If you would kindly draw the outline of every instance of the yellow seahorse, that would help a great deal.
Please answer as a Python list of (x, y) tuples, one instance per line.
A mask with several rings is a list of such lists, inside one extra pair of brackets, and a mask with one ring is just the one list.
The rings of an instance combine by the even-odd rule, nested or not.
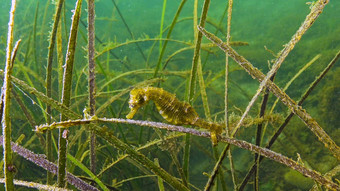
[(153, 100), (161, 116), (169, 122), (175, 125), (191, 125), (206, 129), (210, 131), (212, 143), (215, 145), (217, 144), (217, 135), (221, 135), (223, 127), (222, 124), (210, 122), (200, 118), (197, 113), (191, 105), (185, 102), (179, 101), (174, 94), (169, 93), (161, 88), (151, 87), (146, 87), (144, 88), (136, 88), (130, 91), (129, 107), (131, 110), (125, 118), (132, 119), (140, 107), (141, 107), (148, 103), (148, 101)]

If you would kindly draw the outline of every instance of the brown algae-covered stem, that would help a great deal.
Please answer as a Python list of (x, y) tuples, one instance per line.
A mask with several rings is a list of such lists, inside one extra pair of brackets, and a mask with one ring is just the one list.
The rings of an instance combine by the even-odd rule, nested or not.
[[(120, 140), (116, 137), (106, 128), (100, 127), (93, 124), (87, 126), (98, 135), (108, 142), (108, 143), (127, 154), (133, 159), (149, 168), (149, 169), (164, 180), (170, 185), (177, 190), (182, 190), (187, 191), (190, 190), (186, 187), (178, 180), (163, 169), (157, 166), (157, 165), (144, 155), (138, 152)], [(61, 128), (69, 127), (74, 125), (95, 123), (100, 122), (113, 122), (117, 120), (124, 123), (131, 121), (133, 122), (135, 120), (117, 119), (112, 120), (112, 119), (99, 118), (97, 119), (84, 119), (53, 123), (53, 126), (46, 125), (42, 125), (36, 128), (37, 131), (43, 131), (44, 129)]]
[[(186, 134), (182, 133), (178, 133), (174, 134), (171, 134), (164, 137), (160, 139), (156, 139), (148, 142), (148, 143), (137, 148), (134, 149), (139, 152), (140, 151), (151, 147), (151, 146), (160, 144), (162, 142), (170, 140), (176, 138), (182, 137)], [(101, 177), (101, 175), (107, 171), (115, 165), (120, 161), (121, 161), (129, 156), (128, 154), (124, 154), (112, 162), (101, 169), (101, 170), (97, 175), (97, 177)]]
[[(71, 90), (72, 84), (72, 75), (76, 43), (79, 20), (80, 17), (82, 0), (78, 0), (76, 3), (75, 11), (72, 17), (72, 21), (66, 57), (63, 79), (62, 99), (62, 103), (67, 107), (69, 107), (70, 103)], [(58, 155), (58, 178), (57, 182), (59, 187), (65, 187), (66, 165), (67, 143), (66, 139), (63, 136), (63, 131), (59, 131), (59, 135), (58, 144), (59, 148)], [(67, 120), (67, 116), (61, 115), (61, 120)]]
[[(225, 81), (225, 121), (226, 127), (225, 127), (228, 137), (230, 134), (229, 129), (228, 108), (228, 93), (229, 85), (228, 87), (229, 69), (229, 58), (227, 53), (226, 55), (226, 62)], [(231, 41), (230, 43), (231, 31), (231, 22), (232, 16), (233, 0), (229, 0), (228, 3), (228, 11), (227, 30), (227, 35), (226, 40), (228, 45), (232, 46)], [(226, 148), (224, 148), (228, 150), (228, 154), (230, 167), (232, 179), (235, 191), (237, 189), (237, 185), (235, 172), (233, 159), (231, 150)], [(222, 162), (223, 161), (219, 162), (222, 163)]]
[[(283, 62), (290, 52), (300, 40), (303, 35), (312, 25), (322, 12), (325, 6), (329, 1), (330, 0), (319, 0), (319, 1), (315, 3), (313, 7), (311, 8), (311, 12), (307, 15), (304, 21), (297, 31), (292, 37), (290, 41), (285, 45), (283, 50), (281, 50), (271, 69), (262, 81), (257, 91), (252, 100), (248, 106), (246, 111), (249, 111), (250, 108), (253, 104), (267, 83), (270, 79), (278, 70)], [(242, 118), (239, 123), (235, 131), (237, 131), (237, 129), (242, 123)], [(244, 116), (248, 113), (246, 112), (245, 111)]]
[[(57, 174), (57, 165), (44, 158), (44, 156), (40, 154), (36, 154), (29, 150), (13, 142), (11, 142), (11, 146), (13, 151), (27, 160), (32, 162), (50, 172), (54, 174)], [(90, 185), (84, 181), (79, 178), (68, 172), (67, 175), (67, 181), (71, 184), (75, 186), (77, 188), (81, 190), (98, 191), (98, 189)], [(0, 145), (4, 144), (3, 143), (2, 140), (2, 136), (0, 136)]]
[[(193, 59), (192, 63), (192, 67), (190, 77), (188, 95), (187, 100), (189, 104), (193, 104), (193, 99), (196, 86), (196, 81), (198, 66), (199, 61), (200, 57), (200, 53), (202, 38), (203, 36), (201, 32), (198, 32), (197, 37), (195, 43), (195, 47)], [(190, 134), (187, 134), (185, 140), (184, 156), (183, 163), (183, 167), (188, 180), (189, 163), (190, 153)], [(203, 27), (205, 26), (205, 22), (207, 17), (208, 9), (209, 11), (210, 0), (204, 0), (199, 25)]]
[[(60, 103), (56, 101), (51, 98), (49, 98), (44, 94), (38, 91), (34, 88), (29, 86), (24, 82), (12, 76), (13, 82), (25, 91), (29, 92), (32, 94), (36, 95), (38, 99), (40, 99), (44, 102), (48, 102), (51, 106), (69, 118), (75, 119), (83, 117), (78, 114), (74, 112)], [(162, 169), (150, 163), (143, 162), (148, 159), (143, 155), (133, 149), (129, 149), (129, 153), (128, 151), (127, 154), (133, 153), (132, 158), (137, 161), (141, 164), (146, 166), (151, 165), (154, 173), (160, 176), (172, 186), (178, 190), (186, 190), (180, 182)], [(88, 119), (79, 121), (83, 121), (78, 123), (76, 119), (74, 125), (76, 124), (79, 125), (90, 124), (89, 129), (95, 131), (96, 135), (102, 136), (100, 135), (105, 133), (105, 129), (102, 128), (89, 123), (97, 121), (93, 119)], [(36, 131), (41, 132), (48, 129), (52, 130), (53, 129), (58, 128), (69, 127), (73, 125), (66, 125), (65, 126), (64, 122), (58, 122), (51, 126), (47, 125), (43, 125), (36, 127)], [(120, 141), (117, 137), (116, 140), (106, 139), (107, 142), (112, 145), (125, 152), (129, 146)], [(115, 136), (111, 133), (111, 138)], [(145, 85), (145, 81), (143, 84)], [(161, 172), (163, 175), (161, 176)], [(137, 157), (142, 156), (143, 157)], [(155, 79), (158, 80), (160, 79)]]
[[(88, 0), (88, 55), (89, 75), (88, 79), (89, 95), (89, 100), (90, 116), (96, 115), (95, 114), (95, 109), (96, 111), (95, 102), (95, 64), (94, 60), (95, 48), (95, 5), (94, 0)], [(90, 168), (93, 173), (95, 173), (96, 169), (96, 151), (95, 147), (96, 143), (96, 137), (95, 135), (92, 131), (90, 134)]]
[[(198, 64), (198, 68), (197, 72), (199, 85), (200, 89), (201, 96), (203, 104), (203, 106), (205, 114), (205, 118), (211, 121), (211, 117), (210, 110), (208, 102), (208, 99), (206, 91), (206, 87), (203, 75), (201, 60), (199, 58)], [(197, 10), (198, 0), (196, 0), (194, 1), (193, 20), (194, 36), (194, 40), (196, 40), (199, 32), (196, 26), (197, 26), (197, 19), (198, 21), (197, 14)]]
[(306, 92), (304, 94), (298, 103), (300, 105), (302, 104), (305, 99), (306, 99), (311, 92), (321, 80), (328, 72), (339, 59), (340, 57), (340, 49), (332, 60), (321, 73), (316, 79), (310, 86)]
[[(56, 7), (56, 12), (53, 19), (54, 23), (53, 24), (52, 30), (49, 41), (48, 54), (47, 64), (46, 83), (46, 95), (49, 97), (51, 97), (51, 84), (52, 72), (52, 68), (53, 56), (56, 38), (56, 35), (59, 22), (62, 8), (64, 0), (59, 0), (59, 1)], [(49, 104), (48, 106), (47, 104), (47, 113), (49, 114), (51, 113)], [(49, 121), (50, 121), (50, 119), (46, 119)]]
[[(331, 68), (337, 61), (340, 57), (340, 51), (338, 51), (338, 52), (334, 58), (332, 60), (320, 74), (311, 84), (309, 87), (301, 97), (302, 98), (298, 101), (298, 105), (301, 105), (304, 101), (309, 95), (316, 86), (323, 78), (328, 72)], [(270, 149), (285, 127), (289, 122), (292, 117), (293, 117), (294, 113), (291, 112), (286, 118), (284, 122), (278, 129), (271, 138), (266, 147), (268, 149)], [(249, 180), (251, 175), (253, 174), (255, 170), (256, 164), (252, 164), (254, 165), (252, 166), (243, 180), (240, 187), (240, 190), (243, 190)], [(263, 157), (261, 156), (259, 161), (260, 163), (263, 159)]]
[(3, 146), (3, 158), (4, 162), (3, 169), (4, 167), (5, 186), (6, 190), (10, 191), (14, 189), (14, 185), (13, 181), (15, 170), (13, 162), (11, 144), (11, 123), (10, 110), (11, 100), (10, 96), (11, 92), (11, 75), (13, 66), (12, 57), (11, 53), (13, 45), (13, 38), (14, 16), (16, 8), (16, 0), (12, 0), (11, 10), (10, 10), (8, 26), (7, 42), (6, 55), (6, 63), (4, 77), (4, 81), (2, 89), (3, 95), (3, 114), (1, 124), (2, 122)]
[[(50, 105), (55, 109), (61, 113), (62, 113), (70, 118), (71, 118), (75, 119), (80, 117), (81, 116), (66, 107), (61, 103), (51, 98), (47, 97), (44, 93), (40, 92), (34, 88), (30, 86), (23, 81), (18, 79), (13, 76), (11, 76), (11, 81), (16, 85), (26, 92), (30, 92), (29, 93), (34, 95), (43, 102)], [(4, 75), (3, 74), (3, 72), (1, 69), (0, 71), (0, 76)]]
[[(194, 95), (196, 79), (197, 75), (197, 70), (198, 62), (200, 55), (201, 43), (203, 35), (202, 32), (198, 32), (197, 37), (195, 44), (195, 48), (194, 55), (192, 63), (192, 67), (191, 72), (189, 85), (188, 102), (191, 103)], [(208, 11), (210, 3), (210, 0), (205, 0), (203, 5), (201, 17), (200, 21), (199, 26), (204, 27), (207, 16)]]
[[(229, 144), (224, 147), (224, 148), (220, 154), (220, 155), (215, 165), (205, 186), (204, 190), (210, 190), (214, 184), (214, 180), (217, 176), (218, 172), (223, 161), (227, 154), (228, 154), (229, 158), (229, 162), (230, 166), (232, 179), (234, 186), (235, 190), (237, 187), (236, 188), (235, 172), (233, 162), (232, 154), (230, 150), (230, 146)], [(229, 85), (228, 87), (229, 69), (229, 60), (227, 52), (225, 55), (226, 60), (225, 61), (225, 85), (224, 104), (225, 102), (224, 109), (224, 114), (225, 128), (226, 134), (229, 138), (230, 134), (229, 129), (228, 106), (228, 91)], [(230, 44), (230, 38), (231, 22), (232, 14), (233, 0), (229, 0), (228, 2), (228, 6), (227, 27), (227, 31), (226, 42), (229, 46)]]
[[(55, 13), (53, 21), (54, 21), (49, 41), (48, 54), (47, 62), (46, 83), (46, 95), (51, 98), (52, 86), (52, 68), (53, 56), (56, 38), (57, 31), (61, 13), (62, 7), (64, 3), (64, 0), (59, 0), (58, 4), (56, 6), (56, 13)], [(51, 161), (53, 156), (52, 153), (52, 137), (51, 132), (47, 132), (46, 135), (46, 143), (45, 147), (46, 151), (47, 159)], [(48, 104), (46, 104), (46, 110), (47, 116), (46, 121), (47, 123), (51, 123), (51, 116), (50, 118), (51, 112), (51, 106)], [(48, 170), (47, 175), (47, 184), (52, 184), (52, 175)]]
[(305, 20), (297, 31), (293, 36), (289, 42), (285, 45), (283, 50), (280, 52), (278, 57), (273, 65), (271, 69), (261, 82), (259, 87), (256, 93), (253, 97), (251, 101), (249, 103), (241, 119), (238, 124), (235, 128), (233, 132), (233, 134), (235, 134), (241, 125), (243, 121), (258, 97), (269, 80), (277, 71), (280, 67), (282, 63), (291, 51), (299, 41), (303, 35), (312, 25), (321, 13), (324, 7), (328, 2), (328, 0), (318, 0), (320, 1), (316, 2), (311, 11), (308, 15), (307, 15)]
[[(183, 186), (180, 182), (169, 174), (163, 169), (158, 167), (155, 165), (150, 163), (146, 157), (140, 153), (129, 147), (129, 146), (122, 142), (111, 133), (110, 138), (114, 137), (114, 140), (110, 139), (105, 139), (108, 143), (114, 146), (123, 151), (129, 150), (130, 151), (125, 153), (132, 155), (134, 160), (138, 161), (141, 165), (151, 166), (152, 171), (156, 174), (160, 176), (167, 182), (172, 186), (178, 190), (187, 190), (187, 188)], [(68, 108), (56, 101), (51, 98), (49, 98), (44, 94), (29, 86), (22, 81), (16, 78), (12, 77), (15, 83), (25, 91), (29, 92), (35, 95), (44, 102), (48, 102), (51, 106), (69, 118), (73, 118), (74, 119), (83, 117), (75, 113)], [(89, 123), (100, 120), (104, 121), (104, 119), (97, 119), (99, 120), (91, 119), (86, 120), (76, 120), (69, 122), (62, 122), (54, 123), (51, 126), (47, 125), (41, 125), (35, 128), (37, 132), (42, 132), (48, 129), (51, 130), (57, 128), (64, 128), (69, 127), (73, 125), (80, 125), (89, 124), (89, 128), (94, 131), (97, 135), (102, 136), (106, 134), (106, 130), (101, 127), (96, 126)]]
[[(338, 185), (324, 177), (318, 172), (308, 169), (300, 164), (287, 157), (275, 152), (268, 149), (257, 146), (252, 144), (245, 141), (239, 140), (233, 138), (223, 137), (219, 136), (219, 141), (228, 143), (236, 146), (250, 151), (255, 152), (263, 156), (285, 165), (293, 169), (298, 171), (304, 175), (313, 179), (329, 188), (336, 189), (340, 189), (339, 185)], [(193, 135), (210, 138), (210, 133), (205, 131), (201, 131), (194, 129), (181, 126), (176, 126), (158, 122), (145, 121), (125, 119), (113, 118), (108, 119), (106, 118), (99, 118), (95, 119), (83, 119), (68, 121), (61, 122), (57, 122), (53, 124), (49, 124), (43, 125), (35, 128), (39, 131), (46, 129), (57, 128), (62, 128), (69, 127), (73, 125), (86, 124), (102, 122), (116, 123), (131, 124), (141, 126), (145, 126), (179, 132), (185, 133), (189, 133)], [(111, 144), (116, 145), (119, 149), (123, 149), (128, 154), (133, 154), (130, 156), (143, 164), (150, 164), (149, 162), (152, 162), (143, 155), (139, 153), (134, 153), (136, 151), (129, 147), (114, 136), (111, 132), (104, 128), (94, 125), (88, 127), (95, 131), (98, 135), (102, 137)], [(164, 179), (164, 176), (161, 176), (163, 179), (168, 181), (168, 179)], [(153, 163), (152, 166), (154, 167), (157, 166)], [(140, 159), (137, 155), (142, 156)], [(149, 160), (147, 162), (144, 160)], [(161, 171), (163, 172), (163, 168)], [(158, 174), (159, 172), (155, 173)]]
[(95, 22), (95, 11), (94, 6), (95, 8), (94, 0), (89, 0), (88, 3), (88, 54), (89, 74), (88, 82), (89, 86), (89, 97), (90, 115), (94, 115), (95, 113), (95, 64), (94, 60), (95, 48), (95, 26), (94, 28)]
[[(268, 81), (266, 85), (269, 90), (277, 97), (295, 114), (301, 119), (318, 138), (331, 152), (339, 161), (340, 159), (340, 148), (336, 144), (327, 134), (313, 118), (300, 106), (286, 94), (283, 92), (281, 90), (277, 85), (270, 81)], [(238, 54), (237, 52), (227, 45), (220, 39), (214, 35), (208, 32), (199, 26), (199, 30), (201, 30), (207, 38), (213, 42), (218, 46), (230, 56), (254, 78), (261, 82), (265, 79), (265, 75), (261, 71), (256, 68), (247, 60), (243, 57)]]

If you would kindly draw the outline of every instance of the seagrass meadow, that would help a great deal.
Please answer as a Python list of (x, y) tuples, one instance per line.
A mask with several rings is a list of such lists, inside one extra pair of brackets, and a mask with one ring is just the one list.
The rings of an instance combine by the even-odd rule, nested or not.
[(226, 1), (218, 0), (86, 0), (0, 0), (0, 78), (2, 83), (0, 109), (2, 132), (0, 139), (1, 159), (0, 190), (179, 190), (225, 191), (230, 190), (340, 190), (340, 60), (340, 1), (332, 0), (261, 0)]

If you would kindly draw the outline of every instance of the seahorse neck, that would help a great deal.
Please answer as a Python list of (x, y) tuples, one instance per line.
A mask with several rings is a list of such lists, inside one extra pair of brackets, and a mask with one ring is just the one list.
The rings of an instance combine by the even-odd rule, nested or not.
[(159, 97), (159, 96), (161, 92), (159, 91), (164, 91), (163, 89), (159, 88), (151, 87), (149, 87), (145, 89), (145, 94), (148, 98), (148, 100), (154, 100)]

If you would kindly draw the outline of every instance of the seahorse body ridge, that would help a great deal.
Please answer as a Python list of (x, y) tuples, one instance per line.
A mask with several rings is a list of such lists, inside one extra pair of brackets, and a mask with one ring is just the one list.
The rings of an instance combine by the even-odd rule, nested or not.
[(163, 118), (170, 123), (177, 125), (191, 125), (207, 129), (211, 132), (211, 138), (214, 145), (217, 144), (217, 135), (222, 133), (223, 126), (220, 124), (209, 122), (201, 119), (193, 107), (189, 104), (178, 100), (175, 95), (170, 93), (166, 91), (161, 88), (151, 87), (147, 87), (143, 88), (136, 88), (130, 91), (129, 109), (131, 109), (130, 113), (126, 116), (129, 120), (137, 113), (138, 109), (146, 104), (151, 100), (155, 103), (157, 109)]

